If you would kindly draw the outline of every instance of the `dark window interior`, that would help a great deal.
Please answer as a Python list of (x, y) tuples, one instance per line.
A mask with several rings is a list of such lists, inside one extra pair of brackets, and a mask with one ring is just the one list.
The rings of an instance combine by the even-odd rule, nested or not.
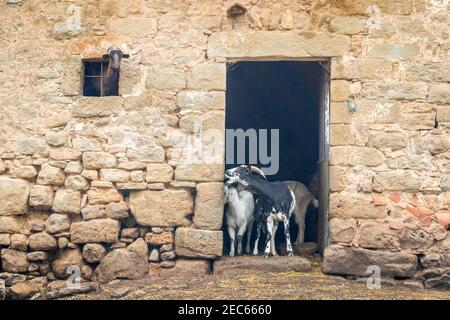
[[(323, 70), (319, 62), (279, 61), (243, 61), (227, 64), (226, 122), (226, 129), (279, 129), (280, 154), (279, 169), (278, 173), (267, 178), (272, 181), (292, 180), (302, 182), (307, 187), (316, 171), (319, 158), (319, 138), (321, 77)], [(309, 207), (306, 219), (305, 242), (317, 242), (317, 209)], [(296, 224), (292, 222), (291, 240), (295, 242), (297, 234)], [(282, 227), (280, 224), (277, 235), (277, 243), (281, 243)], [(227, 164), (226, 168), (232, 168), (239, 164)], [(227, 232), (223, 232), (227, 238)], [(248, 144), (246, 150), (248, 154)], [(258, 165), (262, 167), (258, 160)], [(229, 247), (228, 242), (225, 247)]]
[(109, 76), (107, 72), (108, 68), (108, 61), (93, 61), (89, 60), (84, 62), (83, 93), (84, 96), (117, 96), (118, 94), (119, 77)]

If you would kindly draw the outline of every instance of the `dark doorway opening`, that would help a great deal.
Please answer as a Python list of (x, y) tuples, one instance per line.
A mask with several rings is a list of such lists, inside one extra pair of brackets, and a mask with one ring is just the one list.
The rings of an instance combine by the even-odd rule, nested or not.
[[(311, 188), (319, 202), (319, 210), (310, 205), (306, 214), (305, 241), (318, 243), (320, 252), (326, 241), (326, 218), (320, 216), (327, 215), (328, 209), (328, 97), (329, 84), (328, 61), (239, 61), (227, 64), (226, 123), (226, 129), (257, 129), (268, 129), (268, 156), (273, 159), (277, 156), (270, 146), (273, 139), (277, 138), (269, 129), (278, 129), (279, 149), (279, 167), (276, 173), (268, 176), (269, 181), (298, 181)], [(237, 158), (237, 145), (226, 144), (227, 154), (233, 148), (234, 160), (227, 159), (226, 170), (241, 164)], [(245, 164), (252, 163), (249, 153), (249, 139), (246, 139), (245, 153)], [(291, 239), (295, 242), (297, 235), (297, 225), (291, 222)], [(279, 245), (283, 240), (283, 228), (280, 223), (276, 239)], [(262, 168), (275, 165), (262, 161), (258, 155), (256, 165)], [(225, 231), (225, 248), (229, 248), (228, 235)], [(326, 192), (320, 192), (322, 188), (326, 188)]]

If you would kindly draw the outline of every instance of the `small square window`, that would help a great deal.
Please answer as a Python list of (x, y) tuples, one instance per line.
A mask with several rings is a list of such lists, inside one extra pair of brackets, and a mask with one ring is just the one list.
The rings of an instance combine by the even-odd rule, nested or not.
[(108, 60), (85, 60), (84, 63), (83, 86), (83, 96), (95, 96), (99, 97), (104, 96), (118, 96), (119, 76), (119, 72), (108, 74), (108, 67), (109, 63)]

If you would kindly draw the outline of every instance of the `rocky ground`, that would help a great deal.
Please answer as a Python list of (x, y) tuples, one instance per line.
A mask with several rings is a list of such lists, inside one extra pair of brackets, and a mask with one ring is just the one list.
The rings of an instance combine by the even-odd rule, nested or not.
[[(115, 280), (106, 285), (102, 285), (96, 292), (68, 297), (64, 299), (123, 299), (127, 300), (138, 299), (247, 299), (382, 299), (450, 299), (450, 291), (424, 290), (419, 283), (411, 281), (402, 281), (384, 280), (380, 289), (368, 289), (364, 280), (352, 280), (341, 277), (325, 275), (320, 271), (320, 260), (311, 258), (312, 264), (311, 272), (300, 272), (288, 267), (286, 272), (272, 272), (266, 273), (256, 270), (254, 266), (246, 270), (242, 269), (237, 272), (222, 272), (218, 275), (191, 277), (181, 277), (157, 280), (148, 278), (139, 280)], [(231, 267), (227, 269), (236, 269), (238, 268)]]

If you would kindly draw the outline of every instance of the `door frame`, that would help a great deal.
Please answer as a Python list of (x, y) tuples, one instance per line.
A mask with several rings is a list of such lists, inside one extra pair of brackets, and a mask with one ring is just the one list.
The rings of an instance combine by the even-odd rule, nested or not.
[[(323, 70), (321, 78), (321, 83), (319, 119), (319, 161), (317, 165), (317, 169), (319, 173), (319, 193), (318, 198), (319, 206), (318, 211), (317, 240), (318, 250), (321, 255), (328, 244), (328, 231), (330, 184), (329, 163), (330, 145), (330, 103), (331, 99), (330, 95), (331, 75), (331, 68), (332, 58), (316, 58), (312, 57), (304, 58), (274, 57), (264, 57), (250, 58), (226, 58), (226, 64), (231, 63), (253, 61), (267, 62), (274, 61), (286, 61), (307, 62), (316, 61), (320, 63)], [(225, 84), (225, 91), (228, 89)], [(225, 112), (226, 114), (226, 105)]]
[(321, 255), (328, 244), (329, 205), (330, 189), (330, 163), (329, 159), (330, 149), (330, 96), (331, 74), (331, 60), (327, 60), (320, 63), (323, 69), (321, 82), (322, 82), (320, 95), (319, 136), (319, 161), (318, 165), (319, 177), (319, 192), (318, 225), (318, 249)]

